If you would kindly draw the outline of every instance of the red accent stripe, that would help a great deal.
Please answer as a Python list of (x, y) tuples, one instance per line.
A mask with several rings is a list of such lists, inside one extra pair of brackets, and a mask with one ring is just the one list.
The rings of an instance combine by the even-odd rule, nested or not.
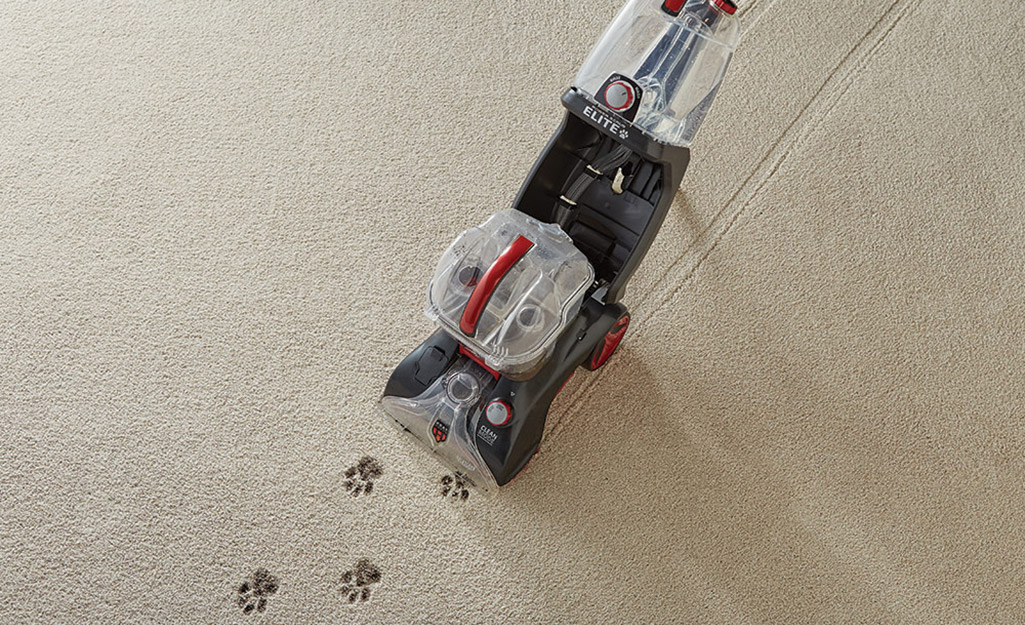
[(630, 322), (630, 316), (625, 314), (609, 332), (604, 339), (602, 351), (596, 355), (592, 363), (592, 368), (597, 368), (603, 365), (612, 355), (622, 340), (626, 332)]
[(480, 366), (497, 379), (500, 377), (500, 373), (486, 365), (483, 359), (478, 356), (461, 344), (459, 348), (460, 353), (469, 358)]
[(534, 246), (533, 242), (520, 235), (495, 261), (482, 277), (474, 289), (465, 308), (460, 324), (460, 328), (467, 336), (473, 336), (476, 332), (480, 318), (489, 301), (498, 285), (515, 264)]

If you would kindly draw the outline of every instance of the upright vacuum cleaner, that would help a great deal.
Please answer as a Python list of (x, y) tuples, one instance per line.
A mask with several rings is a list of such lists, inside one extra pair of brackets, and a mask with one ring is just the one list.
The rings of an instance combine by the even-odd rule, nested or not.
[(606, 364), (622, 341), (631, 321), (622, 299), (626, 285), (651, 246), (679, 187), (690, 158), (689, 147), (711, 106), (741, 35), (733, 0), (630, 0), (594, 48), (562, 102), (567, 110), (566, 118), (538, 159), (510, 209), (499, 212), (479, 226), (463, 233), (443, 255), (428, 289), (427, 314), (439, 328), (398, 365), (388, 381), (380, 404), (389, 421), (432, 451), (463, 480), (487, 492), (511, 481), (525, 466), (539, 447), (550, 405), (578, 366), (594, 372)]

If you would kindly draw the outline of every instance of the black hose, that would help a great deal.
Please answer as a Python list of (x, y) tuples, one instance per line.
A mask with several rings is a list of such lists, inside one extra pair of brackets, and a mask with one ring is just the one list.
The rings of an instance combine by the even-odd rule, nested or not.
[(618, 168), (626, 162), (633, 154), (631, 149), (623, 145), (617, 146), (585, 168), (578, 178), (574, 181), (560, 198), (559, 213), (556, 220), (565, 231), (569, 228), (571, 218), (580, 199), (594, 181), (604, 176), (604, 172)]

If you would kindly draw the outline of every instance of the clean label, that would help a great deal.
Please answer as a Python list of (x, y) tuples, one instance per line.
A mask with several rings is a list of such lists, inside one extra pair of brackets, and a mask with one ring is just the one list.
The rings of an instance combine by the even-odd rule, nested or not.
[(481, 439), (481, 440), (489, 445), (493, 445), (493, 444), (497, 439), (497, 433), (486, 426), (482, 424), (478, 431), (478, 435)]

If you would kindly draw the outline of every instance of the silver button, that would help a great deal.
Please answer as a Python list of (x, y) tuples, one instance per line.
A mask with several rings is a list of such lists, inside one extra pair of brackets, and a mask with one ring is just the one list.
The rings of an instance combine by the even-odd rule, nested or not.
[(494, 426), (501, 426), (507, 424), (510, 418), (510, 408), (506, 403), (500, 400), (495, 400), (488, 405), (485, 412), (486, 419)]
[(621, 111), (628, 109), (633, 105), (634, 97), (634, 93), (632, 87), (627, 83), (621, 81), (617, 81), (609, 85), (606, 90), (604, 96), (607, 105), (614, 110)]

